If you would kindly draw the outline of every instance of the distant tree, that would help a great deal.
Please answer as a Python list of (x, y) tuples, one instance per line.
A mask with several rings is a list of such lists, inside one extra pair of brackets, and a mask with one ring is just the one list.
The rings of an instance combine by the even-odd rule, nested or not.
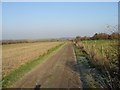
[(81, 40), (89, 40), (90, 38), (91, 37), (83, 36), (85, 37), (81, 37)]
[(109, 37), (109, 35), (105, 33), (98, 33), (100, 34), (97, 33), (93, 35), (95, 36), (92, 37), (92, 39), (100, 40), (98, 39), (108, 39)]
[(111, 39), (119, 39), (120, 38), (120, 34), (116, 32), (115, 32), (110, 35), (111, 37)]
[(75, 44), (76, 43), (80, 42), (81, 38), (80, 36), (76, 36), (75, 40)]
[(98, 39), (98, 34), (96, 32), (92, 38), (93, 39)]

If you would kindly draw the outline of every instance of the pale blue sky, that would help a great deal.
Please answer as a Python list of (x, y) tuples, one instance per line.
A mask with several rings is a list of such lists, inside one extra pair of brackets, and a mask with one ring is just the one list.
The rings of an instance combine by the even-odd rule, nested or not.
[(81, 2), (77, 3), (70, 2), (72, 3), (66, 2), (68, 3), (63, 2), (59, 3), (60, 2), (54, 3), (55, 2), (45, 3), (40, 2), (38, 3), (33, 3), (26, 2), (28, 3), (22, 2), (17, 3), (10, 2), (12, 3), (6, 2), (5, 4), (5, 1), (2, 5), (2, 23), (3, 29), (2, 27), (3, 33), (3, 39), (32, 39), (47, 38), (51, 38), (70, 37), (74, 37), (78, 35), (85, 36), (90, 36), (97, 32), (107, 32), (105, 26), (108, 24), (113, 26), (118, 24), (118, 3), (116, 2), (102, 2), (104, 3), (96, 2), (87, 2), (83, 3)]
[(2, 3), (0, 3), (0, 40), (2, 40)]

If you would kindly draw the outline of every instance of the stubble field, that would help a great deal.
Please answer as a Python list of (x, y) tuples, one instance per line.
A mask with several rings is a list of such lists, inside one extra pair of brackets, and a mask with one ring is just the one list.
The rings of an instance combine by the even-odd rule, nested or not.
[(62, 43), (63, 42), (37, 42), (35, 43), (27, 43), (11, 44), (3, 45), (2, 48), (2, 72), (3, 76), (6, 76), (7, 75), (12, 71), (22, 65), (29, 61), (33, 60), (44, 54), (48, 52), (49, 50), (50, 49)]

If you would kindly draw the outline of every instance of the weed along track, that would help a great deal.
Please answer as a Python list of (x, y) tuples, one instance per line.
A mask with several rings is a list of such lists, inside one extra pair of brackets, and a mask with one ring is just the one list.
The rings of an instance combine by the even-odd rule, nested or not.
[(87, 54), (83, 51), (82, 51), (81, 47), (74, 46), (75, 54), (76, 54), (77, 64), (78, 71), (80, 72), (80, 76), (83, 88), (105, 88), (106, 86), (106, 84), (104, 82), (104, 77), (100, 72), (99, 70), (95, 68), (95, 67), (90, 61), (87, 57)]

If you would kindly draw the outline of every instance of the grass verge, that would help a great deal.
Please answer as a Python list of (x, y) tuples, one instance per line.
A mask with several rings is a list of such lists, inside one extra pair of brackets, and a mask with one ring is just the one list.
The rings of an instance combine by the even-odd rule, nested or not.
[[(80, 48), (82, 47), (79, 47), (75, 45), (74, 44), (74, 49), (76, 57), (77, 64), (79, 68), (80, 75), (82, 83), (82, 87), (85, 88), (95, 88), (96, 87), (95, 83), (96, 83), (92, 77), (90, 73), (91, 72), (88, 72), (91, 68), (92, 67), (90, 63), (89, 64), (89, 60), (87, 60), (87, 54)], [(82, 71), (85, 70), (85, 72)]]
[(62, 44), (64, 43), (60, 44), (57, 46), (48, 50), (48, 52), (40, 56), (36, 59), (28, 62), (26, 64), (22, 65), (18, 68), (16, 69), (6, 76), (2, 78), (2, 86), (3, 88), (7, 88), (14, 84), (18, 79), (23, 77), (26, 73), (33, 69), (33, 68), (39, 64), (41, 64), (44, 60), (45, 62), (45, 58), (46, 59), (54, 53), (58, 51), (60, 48), (61, 46), (61, 49), (64, 44)]
[[(81, 51), (85, 54), (87, 59), (88, 59), (88, 62), (90, 66), (91, 67), (95, 68), (98, 72), (99, 70), (99, 72), (103, 79), (102, 79), (104, 83), (103, 86), (104, 84), (105, 88), (110, 88), (108, 89), (115, 88), (119, 88), (120, 86), (120, 82), (118, 77), (117, 76), (117, 70), (116, 70), (112, 68), (111, 68), (113, 64), (111, 63), (113, 62), (109, 61), (113, 59), (109, 59), (106, 57), (104, 57), (100, 54), (99, 49), (97, 49), (96, 50), (97, 46), (99, 48), (100, 45), (105, 45), (103, 46), (105, 47), (103, 48), (100, 48), (100, 49), (103, 53), (105, 50), (107, 50), (111, 49), (111, 51), (114, 51), (110, 48), (112, 44), (113, 45), (114, 44), (109, 41), (108, 43), (107, 41), (88, 41), (89, 43), (84, 42), (84, 45), (83, 42), (79, 44), (78, 48), (82, 50)], [(81, 52), (77, 51), (76, 54), (77, 52), (77, 54)], [(97, 45), (92, 44), (95, 42), (96, 44)], [(112, 42), (116, 43), (117, 42), (113, 41)], [(108, 54), (109, 55), (108, 57), (111, 56), (113, 56)], [(103, 44), (105, 43), (108, 45), (106, 45)], [(107, 48), (106, 47), (109, 47), (109, 48), (105, 49)], [(80, 55), (76, 56), (79, 57), (79, 56)], [(102, 42), (102, 44), (100, 43), (101, 42)]]

